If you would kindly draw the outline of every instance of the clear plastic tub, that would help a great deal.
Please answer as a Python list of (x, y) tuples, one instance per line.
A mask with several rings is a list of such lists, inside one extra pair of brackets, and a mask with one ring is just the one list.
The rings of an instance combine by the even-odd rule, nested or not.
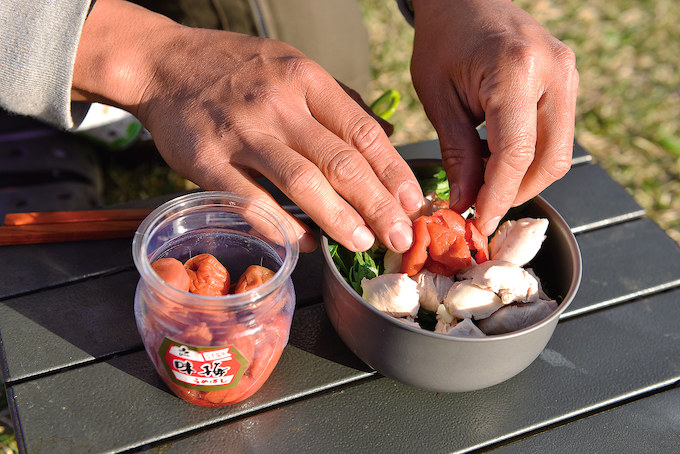
[[(291, 275), (298, 258), (298, 246), (289, 224), (275, 216), (268, 208), (240, 195), (223, 192), (198, 192), (179, 197), (164, 204), (150, 214), (139, 227), (133, 241), (133, 258), (141, 277), (135, 294), (135, 315), (138, 328), (148, 354), (161, 378), (176, 395), (195, 404), (207, 406), (221, 406), (241, 401), (256, 392), (271, 374), (288, 340), (295, 299)], [(213, 254), (226, 268), (235, 283), (249, 265), (260, 265), (275, 271), (274, 276), (262, 285), (244, 293), (219, 296), (204, 296), (179, 290), (165, 283), (150, 265), (156, 260), (169, 257), (184, 261), (203, 253)]]

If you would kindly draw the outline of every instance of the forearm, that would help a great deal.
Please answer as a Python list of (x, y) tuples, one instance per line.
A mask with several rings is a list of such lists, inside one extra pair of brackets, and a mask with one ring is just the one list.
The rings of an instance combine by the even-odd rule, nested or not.
[(71, 94), (74, 101), (100, 102), (120, 107), (136, 114), (145, 89), (152, 78), (159, 61), (168, 47), (164, 42), (173, 33), (168, 33), (167, 29), (178, 29), (182, 27), (161, 15), (156, 14), (138, 6), (121, 0), (97, 0), (84, 25), (75, 61)]

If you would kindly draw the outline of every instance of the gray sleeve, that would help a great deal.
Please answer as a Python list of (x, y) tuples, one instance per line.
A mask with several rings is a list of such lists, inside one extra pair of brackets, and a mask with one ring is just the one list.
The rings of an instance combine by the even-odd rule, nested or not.
[(83, 25), (89, 10), (90, 0), (1, 0), (0, 5), (0, 107), (14, 113), (31, 116), (60, 128), (70, 129), (81, 122), (90, 104), (71, 101), (71, 89), (76, 52)]
[(412, 26), (414, 26), (414, 15), (413, 11), (412, 0), (396, 0), (399, 8), (402, 14), (408, 23)]

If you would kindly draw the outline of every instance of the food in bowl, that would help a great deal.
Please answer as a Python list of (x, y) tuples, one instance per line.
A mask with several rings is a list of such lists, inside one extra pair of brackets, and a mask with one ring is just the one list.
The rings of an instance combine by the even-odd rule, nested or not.
[[(544, 319), (557, 308), (558, 302), (545, 294), (536, 275), (531, 268), (523, 269), (539, 251), (549, 225), (547, 218), (522, 218), (503, 222), (489, 241), (475, 226), (471, 210), (462, 215), (446, 207), (446, 194), (433, 190), (427, 194), (434, 212), (419, 217), (413, 222), (414, 240), (411, 248), (403, 254), (394, 253), (378, 243), (369, 251), (361, 253), (351, 253), (335, 242), (331, 247), (331, 255), (339, 271), (369, 305), (404, 322), (439, 333), (455, 336), (481, 336), (501, 334), (525, 328)], [(433, 177), (442, 179), (448, 185), (440, 170)]]

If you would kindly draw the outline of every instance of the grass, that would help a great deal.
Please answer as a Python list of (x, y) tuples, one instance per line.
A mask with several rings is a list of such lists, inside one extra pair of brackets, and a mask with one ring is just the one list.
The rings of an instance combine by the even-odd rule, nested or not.
[[(677, 116), (680, 111), (680, 72), (676, 70), (680, 46), (680, 11), (674, 0), (593, 0), (585, 3), (579, 0), (516, 0), (517, 4), (527, 10), (545, 27), (574, 50), (581, 79), (576, 118), (576, 138), (614, 178), (624, 186), (647, 212), (671, 237), (680, 243), (680, 134)], [(413, 31), (404, 21), (392, 0), (360, 0), (371, 42), (373, 82), (368, 100), (372, 100), (387, 89), (398, 89), (403, 96), (400, 108), (391, 120), (395, 126), (392, 142), (398, 144), (435, 138), (436, 134), (429, 123), (411, 85), (409, 67)], [(106, 163), (105, 202), (112, 203), (184, 189), (188, 184), (149, 153), (121, 164), (115, 155)]]

